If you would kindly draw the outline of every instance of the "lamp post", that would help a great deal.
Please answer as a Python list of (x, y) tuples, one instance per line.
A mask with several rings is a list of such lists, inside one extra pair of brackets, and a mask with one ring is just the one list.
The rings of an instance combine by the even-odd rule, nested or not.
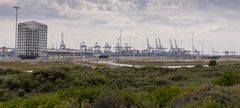
[(20, 9), (20, 7), (16, 6), (12, 7), (15, 9), (16, 9), (16, 22), (15, 35), (15, 53), (14, 57), (17, 58), (17, 43), (18, 29), (18, 21), (17, 23), (18, 15), (18, 9)]
[(120, 48), (119, 59), (120, 62), (122, 50), (122, 31), (124, 30), (120, 30), (120, 39), (119, 37), (120, 41), (119, 39)]
[[(136, 54), (135, 49), (135, 44), (134, 46), (135, 42), (134, 39), (138, 39), (138, 37), (130, 37), (132, 36), (128, 37), (130, 40), (130, 45), (132, 46), (133, 59), (133, 68), (134, 66), (135, 62), (134, 64), (135, 60), (135, 52)], [(131, 39), (133, 39), (133, 44), (131, 41)], [(132, 45), (131, 44), (132, 43)]]
[(204, 53), (204, 42), (203, 41), (199, 41), (199, 43), (201, 44), (202, 50), (201, 48), (202, 51), (201, 52), (203, 57)]

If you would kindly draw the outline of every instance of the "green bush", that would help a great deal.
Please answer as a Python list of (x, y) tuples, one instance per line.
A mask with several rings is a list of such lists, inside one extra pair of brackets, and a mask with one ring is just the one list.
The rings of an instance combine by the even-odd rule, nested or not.
[(6, 101), (7, 99), (8, 97), (9, 99), (9, 91), (6, 89), (1, 89), (0, 87), (0, 103), (2, 101)]
[(186, 77), (182, 75), (176, 75), (172, 77), (171, 80), (176, 81), (187, 80), (187, 77)]
[(33, 90), (37, 88), (38, 85), (39, 87), (39, 83), (37, 81), (29, 79), (23, 79), (22, 84), (22, 88), (28, 93), (32, 92)]
[(40, 82), (41, 83), (43, 83), (49, 81), (51, 82), (56, 80), (58, 79), (62, 79), (62, 80), (66, 79), (67, 75), (67, 72), (64, 70), (54, 69), (50, 69), (48, 70), (42, 70), (35, 72), (32, 74), (34, 78)]
[(20, 88), (21, 88), (21, 81), (17, 79), (12, 78), (10, 79), (4, 80), (1, 85), (1, 88), (12, 90), (16, 90)]
[(0, 69), (0, 75), (4, 75), (17, 74), (21, 73), (21, 71), (19, 70), (17, 70), (9, 68), (5, 70), (4, 69)]
[(54, 84), (50, 82), (45, 82), (47, 83), (42, 84), (40, 90), (38, 91), (43, 92), (51, 92), (56, 90), (57, 89)]
[(17, 92), (19, 97), (21, 97), (25, 95), (25, 90), (23, 89), (19, 89)]
[(156, 107), (165, 107), (168, 103), (171, 100), (175, 97), (179, 95), (181, 92), (181, 88), (177, 86), (168, 86), (166, 87), (160, 88), (153, 91), (150, 97), (150, 100), (154, 103)]
[(226, 105), (218, 101), (209, 99), (205, 101), (203, 105), (204, 108), (225, 108), (226, 106)]
[(120, 108), (124, 106), (122, 96), (121, 98), (118, 94), (112, 93), (113, 94), (106, 95), (102, 95), (97, 98), (91, 105), (93, 108)]
[(231, 86), (237, 84), (239, 84), (240, 82), (240, 74), (237, 72), (225, 72), (224, 74), (220, 76), (217, 80), (213, 81), (215, 84), (222, 86)]
[(200, 102), (194, 102), (190, 103), (187, 105), (185, 106), (188, 108), (227, 108), (227, 106), (221, 102), (213, 99), (206, 99)]
[(198, 68), (200, 68), (205, 67), (201, 64), (197, 64), (193, 67)]
[[(0, 70), (0, 96), (0, 108), (10, 107), (27, 108), (37, 107), (54, 108), (74, 108), (79, 107), (83, 108), (96, 107), (114, 107), (137, 108), (148, 108), (171, 107), (178, 107), (183, 108), (189, 105), (195, 107), (198, 105), (201, 107), (232, 107), (240, 107), (240, 100), (239, 81), (239, 73), (237, 71), (233, 72), (232, 70), (239, 70), (240, 65), (229, 65), (217, 66), (209, 68), (200, 68), (201, 66), (194, 68), (168, 69), (155, 67), (137, 68), (94, 68), (62, 64), (65, 66), (60, 65), (53, 68), (47, 67), (43, 70), (36, 70), (32, 73), (14, 72), (14, 70), (9, 69), (7, 74), (5, 70)], [(217, 79), (212, 82), (218, 85), (211, 84), (212, 79)], [(225, 85), (235, 85), (226, 88)], [(228, 71), (232, 72), (223, 74), (224, 71)], [(175, 86), (169, 86), (171, 85), (177, 85)], [(31, 64), (32, 66), (36, 64)]]
[(215, 60), (210, 60), (208, 65), (211, 66), (216, 66), (217, 65), (217, 61)]

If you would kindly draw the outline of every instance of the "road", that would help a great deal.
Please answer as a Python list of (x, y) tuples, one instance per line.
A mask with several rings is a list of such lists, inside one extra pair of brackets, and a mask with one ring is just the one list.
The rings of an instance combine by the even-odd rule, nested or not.
[(103, 64), (108, 65), (111, 67), (137, 67), (135, 68), (143, 67), (141, 66), (133, 65), (125, 64), (115, 63), (112, 61), (99, 61), (95, 63), (99, 64)]

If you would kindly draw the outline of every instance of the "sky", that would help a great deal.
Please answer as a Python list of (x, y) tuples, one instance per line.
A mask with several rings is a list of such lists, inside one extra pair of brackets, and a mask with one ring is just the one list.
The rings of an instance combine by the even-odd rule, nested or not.
[(227, 50), (234, 50), (240, 53), (239, 35), (240, 33), (240, 0), (0, 0), (0, 46), (14, 47), (15, 27), (15, 11), (12, 6), (20, 6), (18, 22), (24, 22), (33, 20), (48, 25), (48, 47), (51, 47), (51, 42), (55, 47), (60, 44), (60, 41), (62, 31), (65, 35), (64, 40), (68, 48), (79, 48), (80, 42), (85, 41), (88, 46), (93, 46), (97, 42), (103, 46), (107, 41), (113, 46), (115, 46), (121, 30), (123, 30), (122, 35), (122, 43), (131, 43), (135, 48), (140, 49), (146, 48), (146, 38), (149, 38), (150, 45), (154, 47), (155, 45), (155, 38), (160, 38), (164, 47), (169, 48), (169, 39), (176, 39), (179, 46), (183, 46), (186, 50), (192, 50), (192, 34), (194, 38), (194, 46), (201, 51), (201, 40), (204, 44), (204, 53), (211, 53), (213, 49), (220, 52)]

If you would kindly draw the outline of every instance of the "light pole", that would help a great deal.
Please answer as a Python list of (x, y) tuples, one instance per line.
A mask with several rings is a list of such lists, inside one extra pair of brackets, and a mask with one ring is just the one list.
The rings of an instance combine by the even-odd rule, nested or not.
[(201, 42), (202, 51), (201, 52), (203, 57), (204, 53), (204, 42), (203, 41), (199, 41), (200, 44)]
[[(121, 48), (122, 46), (122, 31), (124, 30), (120, 30), (120, 46)], [(122, 48), (120, 50), (120, 56), (121, 58)], [(119, 59), (120, 61), (120, 58)]]
[(202, 42), (202, 57), (204, 54), (204, 42), (202, 40), (201, 44)]
[(17, 58), (17, 43), (18, 29), (18, 21), (17, 23), (18, 15), (18, 9), (20, 9), (20, 7), (15, 6), (12, 8), (16, 9), (16, 22), (15, 35), (15, 53), (14, 57)]
[[(130, 37), (132, 36), (128, 37), (130, 40), (130, 47), (131, 45), (132, 47), (132, 49), (133, 53), (132, 51), (133, 55), (133, 65), (134, 67), (135, 57), (135, 52), (136, 54), (135, 50), (135, 46), (134, 43), (135, 45), (134, 39), (138, 39), (138, 37)], [(131, 39), (133, 39), (133, 41), (132, 45), (131, 44)]]
[[(181, 64), (183, 69), (183, 63), (184, 59), (183, 61), (184, 57), (183, 59), (184, 54), (184, 50), (183, 50), (180, 52), (181, 56)], [(181, 40), (181, 49), (185, 49), (183, 47), (183, 42)]]
[(193, 56), (195, 51), (194, 44), (194, 33), (191, 33), (192, 37), (192, 54)]

